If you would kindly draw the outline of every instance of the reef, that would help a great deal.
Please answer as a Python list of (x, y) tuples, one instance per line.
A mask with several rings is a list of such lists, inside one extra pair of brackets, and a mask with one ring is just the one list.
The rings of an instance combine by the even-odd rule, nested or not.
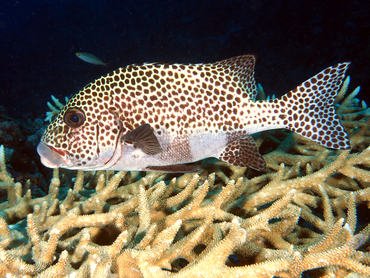
[[(370, 259), (369, 250), (370, 222), (368, 218), (370, 202), (370, 112), (365, 103), (356, 99), (359, 87), (345, 98), (349, 82), (347, 78), (337, 98), (337, 112), (351, 140), (352, 149), (345, 151), (327, 149), (292, 132), (281, 130), (256, 134), (255, 139), (268, 165), (265, 173), (228, 165), (217, 160), (206, 160), (198, 173), (177, 174), (150, 172), (76, 171), (54, 170), (46, 196), (38, 197), (31, 194), (32, 181), (16, 182), (7, 169), (4, 146), (0, 147), (0, 188), (6, 193), (0, 204), (0, 277), (254, 277), (300, 277), (306, 274), (310, 277), (370, 277)], [(264, 90), (260, 89), (260, 98), (264, 98)]]

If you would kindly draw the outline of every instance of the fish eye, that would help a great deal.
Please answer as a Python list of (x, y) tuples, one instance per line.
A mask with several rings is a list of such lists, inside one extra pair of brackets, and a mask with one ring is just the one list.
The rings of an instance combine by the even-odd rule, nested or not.
[(85, 116), (82, 110), (78, 108), (73, 108), (67, 110), (64, 115), (64, 122), (69, 126), (73, 128), (75, 128), (79, 127), (83, 124), (85, 120)]

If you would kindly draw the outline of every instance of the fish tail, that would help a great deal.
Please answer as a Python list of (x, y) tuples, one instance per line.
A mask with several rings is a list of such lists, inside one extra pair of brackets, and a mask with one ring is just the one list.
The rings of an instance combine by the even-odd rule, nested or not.
[(278, 101), (281, 109), (279, 117), (285, 127), (318, 143), (326, 147), (343, 150), (351, 148), (349, 138), (340, 122), (339, 118), (335, 112), (334, 102), (341, 85), (347, 69), (350, 63), (346, 62), (329, 67), (306, 81), (282, 97)]

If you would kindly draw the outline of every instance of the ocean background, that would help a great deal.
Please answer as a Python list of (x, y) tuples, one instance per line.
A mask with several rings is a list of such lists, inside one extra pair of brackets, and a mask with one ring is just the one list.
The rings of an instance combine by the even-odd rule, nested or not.
[[(348, 73), (351, 77), (350, 91), (361, 84), (362, 88), (358, 98), (370, 101), (370, 1), (361, 0), (311, 1), (283, 0), (279, 1), (255, 0), (216, 0), (200, 1), (196, 0), (128, 1), (98, 0), (28, 0), (0, 1), (0, 144), (15, 151), (9, 156), (10, 170), (17, 179), (22, 180), (42, 174), (41, 181), (51, 172), (41, 165), (35, 149), (45, 124), (42, 120), (49, 109), (46, 104), (52, 94), (64, 103), (64, 96), (70, 97), (90, 82), (112, 70), (132, 63), (151, 62), (167, 62), (190, 63), (211, 62), (243, 54), (253, 53), (258, 55), (255, 75), (257, 82), (262, 84), (267, 95), (282, 95), (328, 66), (345, 61), (353, 61)], [(109, 69), (84, 62), (76, 57), (75, 52), (89, 52), (109, 63)]]

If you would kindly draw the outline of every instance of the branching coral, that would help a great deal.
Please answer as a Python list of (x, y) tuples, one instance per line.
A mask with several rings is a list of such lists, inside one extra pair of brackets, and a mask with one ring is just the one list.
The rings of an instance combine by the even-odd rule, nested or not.
[[(7, 171), (3, 147), (0, 148), (0, 187), (7, 192), (7, 201), (0, 204), (0, 277), (240, 277), (300, 277), (304, 272), (313, 277), (370, 277), (369, 239), (370, 225), (362, 215), (368, 212), (370, 198), (370, 133), (366, 130), (369, 124), (367, 107), (354, 100), (354, 93), (344, 100), (338, 99), (338, 111), (354, 145), (352, 151), (337, 151), (325, 149), (295, 134), (282, 131), (262, 135), (257, 138), (268, 167), (266, 172), (258, 173), (247, 169), (227, 165), (221, 162), (205, 163), (199, 173), (179, 175), (148, 172), (70, 172), (66, 175), (55, 170), (50, 182), (48, 195), (40, 198), (33, 198), (28, 184), (15, 183)], [(338, 96), (343, 99), (345, 94), (341, 92)], [(73, 185), (70, 177), (75, 175)]]
[[(45, 121), (47, 121), (51, 122), (54, 117), (59, 114), (61, 110), (64, 106), (59, 100), (52, 95), (51, 97), (54, 103), (54, 105), (53, 105), (49, 102), (46, 103), (51, 111), (50, 112), (46, 112), (46, 116)], [(65, 96), (65, 100), (66, 104), (68, 102), (68, 98), (66, 97)]]

